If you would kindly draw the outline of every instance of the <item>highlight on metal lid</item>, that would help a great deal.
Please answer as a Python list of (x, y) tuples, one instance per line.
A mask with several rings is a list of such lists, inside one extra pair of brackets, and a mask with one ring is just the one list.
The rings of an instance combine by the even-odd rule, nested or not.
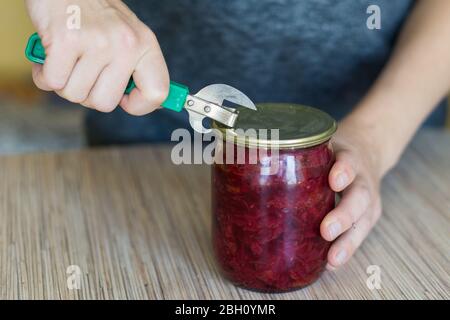
[[(277, 147), (281, 149), (286, 148), (305, 148), (320, 144), (329, 140), (335, 132), (337, 128), (336, 121), (326, 113), (318, 109), (302, 105), (283, 103), (265, 103), (263, 104), (257, 104), (257, 112), (250, 110), (243, 109), (239, 111), (239, 116), (233, 128), (229, 128), (217, 122), (213, 122), (213, 128), (218, 129), (226, 140), (233, 143), (250, 147)], [(274, 139), (267, 135), (261, 135), (259, 129), (264, 129), (270, 133), (270, 129), (278, 129), (278, 138)], [(251, 132), (254, 134), (245, 134)]]

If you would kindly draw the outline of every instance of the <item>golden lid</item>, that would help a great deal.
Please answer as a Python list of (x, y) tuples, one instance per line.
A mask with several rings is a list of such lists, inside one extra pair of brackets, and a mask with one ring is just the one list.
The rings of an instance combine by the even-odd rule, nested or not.
[[(239, 108), (239, 115), (234, 128), (229, 128), (217, 122), (213, 122), (213, 128), (218, 129), (222, 134), (224, 138), (234, 143), (251, 147), (262, 147), (297, 148), (305, 148), (320, 144), (329, 140), (336, 130), (337, 126), (336, 121), (326, 113), (320, 110), (310, 107), (300, 105), (281, 103), (266, 103), (257, 105), (257, 111), (244, 108)], [(270, 129), (278, 129), (278, 139), (270, 139)], [(268, 133), (263, 135), (259, 129), (267, 129)], [(255, 128), (256, 134), (242, 134), (251, 131)]]

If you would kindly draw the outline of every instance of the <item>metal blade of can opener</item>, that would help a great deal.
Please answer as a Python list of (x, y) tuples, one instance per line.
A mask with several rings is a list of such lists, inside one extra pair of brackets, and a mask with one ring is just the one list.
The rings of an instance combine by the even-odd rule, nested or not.
[(200, 133), (209, 133), (212, 129), (204, 128), (203, 121), (205, 118), (209, 118), (221, 123), (229, 127), (234, 127), (234, 126), (240, 111), (235, 108), (224, 106), (224, 101), (228, 101), (234, 104), (253, 110), (257, 110), (255, 104), (242, 92), (235, 88), (225, 84), (211, 84), (202, 89), (194, 95), (188, 95), (184, 107), (187, 111), (189, 115), (189, 121), (193, 129)]

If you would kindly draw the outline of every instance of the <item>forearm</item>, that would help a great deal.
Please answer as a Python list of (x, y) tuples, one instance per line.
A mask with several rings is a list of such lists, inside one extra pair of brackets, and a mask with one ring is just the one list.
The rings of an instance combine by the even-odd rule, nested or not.
[(374, 85), (352, 114), (345, 118), (342, 124), (343, 130), (359, 128), (368, 136), (373, 147), (373, 151), (377, 156), (377, 165), (381, 175), (385, 174), (397, 161), (406, 146), (422, 122), (444, 96), (449, 92), (450, 84), (450, 1), (444, 0), (423, 0), (418, 2), (400, 35), (396, 48), (390, 60)]

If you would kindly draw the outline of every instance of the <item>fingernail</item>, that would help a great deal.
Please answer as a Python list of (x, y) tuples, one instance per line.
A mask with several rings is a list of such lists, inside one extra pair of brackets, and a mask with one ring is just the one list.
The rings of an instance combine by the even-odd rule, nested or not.
[(343, 173), (339, 173), (336, 178), (336, 184), (339, 189), (344, 188), (348, 183), (349, 178), (348, 178), (347, 174)]
[(336, 254), (335, 258), (338, 265), (340, 265), (344, 263), (347, 256), (347, 255), (346, 251), (342, 249), (343, 250), (341, 250)]
[(341, 233), (341, 224), (338, 222), (333, 222), (328, 226), (328, 230), (330, 238), (333, 240)]

